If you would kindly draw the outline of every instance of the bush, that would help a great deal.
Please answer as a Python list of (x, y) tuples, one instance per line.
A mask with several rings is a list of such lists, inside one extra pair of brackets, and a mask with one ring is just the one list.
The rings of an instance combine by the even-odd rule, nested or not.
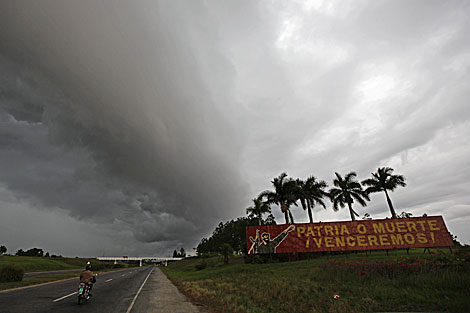
[(110, 262), (92, 262), (91, 267), (92, 265), (92, 271), (98, 271), (107, 269), (114, 268), (115, 265), (118, 265)]
[(257, 254), (255, 255), (244, 255), (244, 262), (247, 264), (259, 264), (270, 263), (271, 261), (270, 256), (265, 254), (260, 254), (262, 255)]
[(22, 281), (24, 273), (24, 269), (20, 267), (16, 267), (13, 265), (5, 265), (0, 268), (0, 282), (15, 282)]
[(224, 258), (224, 264), (228, 264), (230, 254), (231, 255), (233, 255), (233, 249), (229, 244), (225, 243), (221, 245), (220, 250)]
[(207, 267), (207, 263), (204, 261), (201, 263), (199, 263), (195, 265), (195, 268), (197, 271), (205, 269)]
[(116, 269), (122, 268), (126, 268), (126, 265), (121, 263), (115, 263), (117, 264), (113, 264), (113, 268)]

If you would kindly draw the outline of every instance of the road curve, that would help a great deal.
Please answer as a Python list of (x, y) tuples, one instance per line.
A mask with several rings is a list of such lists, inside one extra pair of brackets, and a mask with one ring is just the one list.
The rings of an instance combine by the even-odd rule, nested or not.
[(126, 313), (131, 305), (144, 281), (153, 268), (152, 266), (147, 266), (100, 274), (93, 289), (93, 297), (87, 302), (81, 305), (77, 305), (77, 295), (76, 293), (79, 282), (79, 278), (47, 285), (17, 290), (8, 291), (0, 293), (1, 313), (18, 313), (22, 312), (35, 313), (44, 313), (48, 312), (61, 313), (72, 313), (76, 312), (99, 313), (103, 312)]

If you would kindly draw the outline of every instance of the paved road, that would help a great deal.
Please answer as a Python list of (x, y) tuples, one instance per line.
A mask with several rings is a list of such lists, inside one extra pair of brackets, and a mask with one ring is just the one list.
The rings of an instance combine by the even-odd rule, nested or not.
[(87, 303), (80, 305), (77, 304), (77, 297), (76, 293), (79, 281), (75, 279), (42, 286), (3, 292), (0, 293), (0, 309), (1, 313), (18, 313), (22, 312), (35, 313), (44, 313), (48, 312), (61, 313), (72, 313), (76, 312), (99, 313), (107, 312), (118, 313), (127, 313), (127, 312), (137, 293), (152, 270), (155, 270), (153, 266), (147, 266), (145, 267), (135, 268), (114, 272), (99, 274), (97, 282), (93, 288), (93, 296)]

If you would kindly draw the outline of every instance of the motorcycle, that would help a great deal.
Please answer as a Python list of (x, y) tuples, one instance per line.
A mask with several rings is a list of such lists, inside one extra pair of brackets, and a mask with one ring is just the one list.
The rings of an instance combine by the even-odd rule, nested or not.
[(82, 301), (87, 301), (90, 297), (89, 293), (91, 288), (90, 289), (90, 285), (87, 284), (82, 282), (79, 284), (78, 293), (78, 304), (80, 305)]
[[(91, 297), (90, 290), (91, 292), (92, 286), (92, 285), (82, 282), (80, 282), (78, 289), (78, 304), (80, 305), (83, 300), (86, 301)], [(96, 276), (99, 274), (95, 274), (91, 279), (91, 283), (93, 284), (96, 283)]]

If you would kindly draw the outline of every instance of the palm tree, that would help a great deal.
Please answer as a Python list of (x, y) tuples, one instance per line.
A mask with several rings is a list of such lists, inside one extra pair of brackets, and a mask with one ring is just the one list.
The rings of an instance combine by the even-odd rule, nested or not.
[[(295, 189), (294, 194), (297, 199), (300, 200), (301, 205), (304, 210), (307, 210), (307, 200), (309, 196), (309, 192), (306, 187), (305, 181), (303, 181), (303, 180), (299, 178), (295, 180)], [(310, 222), (312, 223), (311, 213), (309, 209), (308, 213), (309, 213)]]
[(288, 175), (286, 173), (282, 173), (271, 181), (274, 187), (274, 191), (267, 190), (259, 194), (261, 198), (266, 197), (266, 203), (271, 204), (277, 204), (281, 209), (285, 216), (286, 224), (289, 224), (289, 216), (290, 218), (290, 222), (294, 223), (293, 217), (289, 209), (292, 204), (296, 205), (295, 188), (295, 181), (291, 178), (287, 178)]
[(398, 218), (394, 208), (391, 200), (388, 194), (387, 190), (393, 191), (395, 189), (399, 186), (406, 187), (405, 178), (403, 175), (392, 175), (393, 169), (389, 167), (381, 167), (383, 168), (378, 168), (376, 173), (371, 173), (373, 177), (362, 181), (362, 185), (369, 186), (364, 190), (367, 194), (384, 191), (389, 208), (393, 219)]
[(253, 203), (253, 206), (251, 206), (246, 209), (246, 213), (249, 214), (249, 217), (257, 217), (260, 227), (262, 224), (262, 215), (266, 213), (271, 213), (271, 208), (269, 204), (263, 201), (262, 196), (258, 196), (257, 198), (252, 199)]
[(326, 209), (325, 203), (323, 201), (323, 197), (329, 194), (323, 190), (328, 186), (326, 182), (322, 180), (318, 181), (315, 176), (312, 175), (304, 181), (300, 179), (296, 179), (297, 190), (296, 194), (301, 203), (303, 209), (307, 210), (309, 217), (310, 223), (313, 223), (313, 216), (312, 211), (316, 203), (320, 204), (322, 206)]
[(352, 205), (355, 199), (359, 204), (365, 207), (367, 205), (365, 200), (370, 201), (368, 195), (362, 188), (361, 184), (354, 178), (358, 175), (353, 171), (346, 175), (344, 180), (341, 175), (335, 172), (336, 177), (333, 181), (334, 186), (339, 188), (331, 188), (329, 191), (330, 198), (333, 204), (334, 211), (338, 211), (339, 207), (344, 208), (347, 203), (349, 210), (351, 218), (354, 222), (356, 216), (359, 217), (359, 214), (353, 210)]

